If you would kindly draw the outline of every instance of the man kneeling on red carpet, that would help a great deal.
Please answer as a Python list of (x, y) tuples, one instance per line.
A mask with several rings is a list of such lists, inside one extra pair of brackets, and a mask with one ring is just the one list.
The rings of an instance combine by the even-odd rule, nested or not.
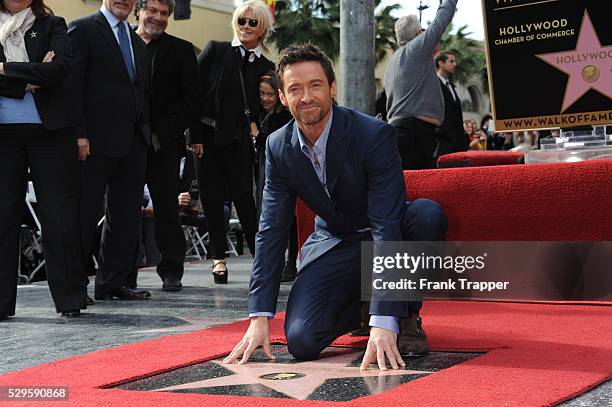
[[(405, 201), (405, 185), (393, 127), (381, 121), (348, 108), (333, 106), (333, 98), (336, 94), (335, 74), (330, 59), (314, 45), (288, 46), (281, 53), (277, 69), (280, 99), (289, 108), (294, 120), (268, 137), (266, 145), (266, 177), (249, 294), (250, 326), (242, 339), (226, 359), (226, 363), (246, 363), (257, 347), (262, 347), (268, 358), (273, 358), (270, 345), (269, 320), (275, 314), (287, 233), (294, 216), (297, 195), (316, 213), (315, 230), (302, 247), (300, 269), (289, 296), (285, 321), (285, 332), (289, 351), (296, 359), (311, 360), (339, 336), (359, 327), (360, 319), (360, 275), (361, 241), (444, 240), (447, 224), (442, 208), (433, 201), (422, 199), (409, 203)], [(386, 357), (393, 369), (404, 365), (401, 353), (423, 354), (428, 351), (427, 338), (421, 327), (420, 302), (385, 302), (373, 300), (370, 307), (370, 336), (361, 369), (376, 361), (381, 370), (386, 370)]]

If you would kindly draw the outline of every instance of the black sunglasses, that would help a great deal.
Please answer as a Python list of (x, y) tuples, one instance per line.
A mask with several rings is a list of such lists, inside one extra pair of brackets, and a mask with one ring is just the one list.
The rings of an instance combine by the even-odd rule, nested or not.
[(237, 21), (240, 26), (243, 26), (247, 24), (252, 28), (254, 28), (258, 26), (258, 20), (256, 19), (252, 19), (243, 17), (239, 17)]

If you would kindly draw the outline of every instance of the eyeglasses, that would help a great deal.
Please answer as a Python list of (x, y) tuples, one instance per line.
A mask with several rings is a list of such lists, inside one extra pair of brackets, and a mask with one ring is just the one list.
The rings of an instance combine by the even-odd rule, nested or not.
[(248, 22), (248, 25), (252, 28), (254, 28), (258, 26), (258, 20), (256, 19), (247, 18), (243, 17), (239, 17), (237, 21), (240, 26), (245, 26)]

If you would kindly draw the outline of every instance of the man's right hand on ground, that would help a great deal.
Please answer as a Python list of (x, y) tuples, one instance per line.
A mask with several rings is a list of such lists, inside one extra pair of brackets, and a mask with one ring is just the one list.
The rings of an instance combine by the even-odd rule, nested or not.
[(269, 359), (275, 359), (272, 353), (270, 345), (269, 325), (268, 316), (251, 317), (250, 325), (242, 340), (236, 345), (230, 355), (224, 359), (224, 363), (234, 363), (241, 357), (239, 364), (245, 364), (258, 347), (263, 347), (264, 353)]

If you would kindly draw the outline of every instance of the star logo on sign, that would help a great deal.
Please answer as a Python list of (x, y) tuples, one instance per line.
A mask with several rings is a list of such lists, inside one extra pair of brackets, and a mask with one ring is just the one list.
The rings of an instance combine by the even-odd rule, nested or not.
[(434, 372), (402, 369), (382, 371), (375, 369), (360, 371), (359, 366), (351, 366), (364, 352), (343, 352), (339, 355), (321, 358), (317, 360), (292, 364), (288, 364), (269, 362), (251, 362), (244, 365), (229, 364), (213, 361), (217, 365), (232, 371), (233, 375), (207, 379), (158, 389), (155, 391), (176, 391), (220, 386), (249, 385), (259, 384), (295, 399), (305, 400), (323, 384), (327, 379), (378, 377), (383, 381), (380, 386), (369, 387), (370, 394), (382, 393), (387, 389), (384, 385), (384, 378), (405, 375), (417, 375), (430, 374)]
[(33, 31), (30, 35), (31, 38), (34, 39), (32, 38), (37, 38), (37, 32)]
[(537, 57), (568, 75), (568, 79), (561, 111), (565, 111), (588, 91), (593, 89), (612, 99), (612, 45), (602, 46), (587, 11), (585, 10), (576, 46), (573, 51), (569, 51), (536, 55)]

